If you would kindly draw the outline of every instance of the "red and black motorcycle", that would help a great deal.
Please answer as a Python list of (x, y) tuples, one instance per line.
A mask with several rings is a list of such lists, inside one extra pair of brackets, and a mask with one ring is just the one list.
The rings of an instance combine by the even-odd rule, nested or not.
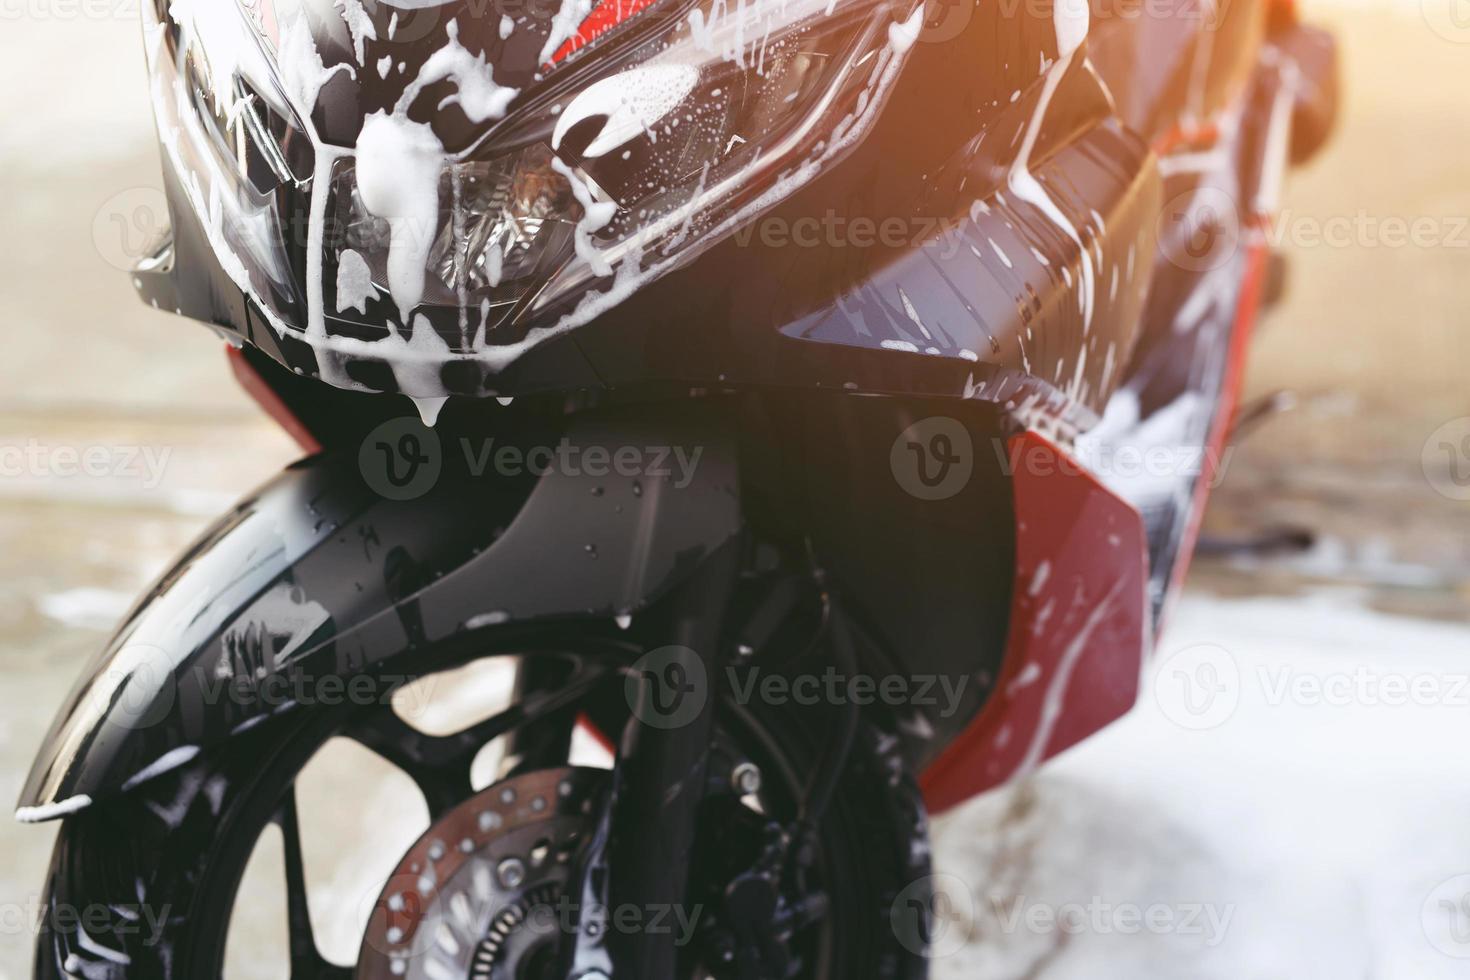
[[(142, 296), (221, 332), (236, 375), (307, 455), (214, 524), (135, 606), (63, 706), (20, 798), (20, 820), (64, 819), (46, 892), (53, 908), (108, 908), (108, 920), (42, 932), (36, 977), (215, 978), (245, 864), (268, 825), (283, 831), (291, 978), (916, 978), (926, 974), (930, 915), (926, 816), (1022, 776), (1130, 709), (1154, 632), (1183, 573), (1235, 410), (1243, 357), (1270, 267), (1265, 230), (1287, 168), (1322, 145), (1335, 113), (1335, 49), (1283, 0), (954, 0), (565, 0), (502, 4), (413, 0), (151, 0), (142, 6), (172, 228), (135, 275)], [(374, 902), (356, 963), (329, 962), (313, 937), (295, 784), (306, 763), (333, 737), (353, 739), (412, 777), (432, 818)], [(394, 704), (401, 688), (496, 656), (516, 665), (510, 706), (451, 734), (431, 734)], [(607, 745), (610, 767), (571, 764), (578, 730)], [(473, 759), (498, 741), (502, 762), (488, 786), (471, 781)], [(156, 935), (135, 928), (139, 903), (168, 910)], [(687, 931), (652, 926), (676, 912)]]

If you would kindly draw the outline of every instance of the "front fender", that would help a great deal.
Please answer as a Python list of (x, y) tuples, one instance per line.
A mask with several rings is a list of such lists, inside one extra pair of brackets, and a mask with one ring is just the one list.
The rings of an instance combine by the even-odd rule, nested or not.
[[(634, 612), (669, 591), (710, 553), (739, 533), (741, 519), (733, 438), (716, 405), (690, 403), (678, 410), (636, 407), (579, 416), (538, 446), (556, 447), (556, 460), (585, 459), (585, 465), (537, 466), (541, 473), (492, 473), (483, 439), (448, 434), (429, 436), (443, 469), (430, 488), (411, 500), (387, 499), (368, 485), (356, 446), (296, 463), (213, 525), (137, 604), (71, 692), (46, 737), (19, 800), (18, 819), (32, 822), (59, 817), (126, 790), (192, 759), (199, 752), (305, 705), (300, 678), (310, 678), (317, 695), (364, 675), (383, 679), (389, 666), (411, 675), (414, 654), (464, 632), (569, 616), (609, 617)], [(587, 454), (600, 447), (605, 461), (629, 447), (644, 450), (639, 476), (619, 475)], [(681, 468), (650, 462), (675, 446), (695, 465)]]

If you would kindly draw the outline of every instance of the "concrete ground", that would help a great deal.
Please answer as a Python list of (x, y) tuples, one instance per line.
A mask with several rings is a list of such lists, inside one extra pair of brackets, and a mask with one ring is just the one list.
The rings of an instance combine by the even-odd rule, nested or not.
[[(1455, 477), (1470, 470), (1470, 440), (1450, 423), (1469, 415), (1470, 315), (1462, 298), (1470, 267), (1470, 185), (1463, 164), (1470, 156), (1470, 35), (1448, 0), (1367, 0), (1355, 5), (1306, 4), (1343, 39), (1347, 85), (1344, 126), (1330, 153), (1292, 181), (1281, 235), (1293, 268), (1289, 298), (1268, 320), (1250, 361), (1250, 391), (1297, 390), (1301, 408), (1258, 433), (1233, 458), (1206, 525), (1218, 536), (1303, 524), (1320, 533), (1307, 555), (1200, 562), (1161, 653), (1198, 657), (1200, 647), (1223, 649), (1240, 676), (1229, 721), (1181, 732), (1178, 696), (1158, 688), (1132, 719), (1016, 790), (979, 801), (939, 826), (941, 868), (990, 903), (955, 918), (962, 942), (937, 965), (941, 976), (1033, 978), (1354, 976), (1414, 980), (1456, 975), (1465, 949), (1433, 914), (1437, 884), (1470, 870), (1463, 754), (1466, 710), (1349, 706), (1336, 714), (1251, 681), (1273, 664), (1321, 675), (1358, 664), (1447, 679), (1470, 664), (1470, 637), (1455, 625), (1470, 619), (1470, 513)], [(0, 29), (0, 197), (7, 248), (0, 272), (8, 319), (0, 368), (0, 447), (38, 447), (0, 486), (0, 801), (13, 799), (55, 705), (126, 603), (220, 508), (293, 457), (293, 450), (229, 381), (218, 340), (196, 326), (138, 305), (122, 272), (154, 219), (156, 171), (136, 27), (125, 4), (116, 16), (80, 17), (75, 6), (39, 3)], [(35, 906), (53, 829), (0, 824), (0, 980), (27, 976), (33, 934), (13, 913)], [(1231, 922), (1215, 931), (1015, 928), (1008, 911), (1096, 898), (1119, 905), (1197, 906)], [(1421, 218), (1437, 230), (1432, 245), (1394, 245), (1385, 223)], [(1312, 244), (1312, 229), (1346, 221), (1352, 230), (1342, 246)], [(245, 925), (258, 948), (277, 933), (280, 919), (262, 914)], [(67, 450), (94, 451), (92, 472), (71, 472)], [(259, 961), (239, 976), (267, 975)]]

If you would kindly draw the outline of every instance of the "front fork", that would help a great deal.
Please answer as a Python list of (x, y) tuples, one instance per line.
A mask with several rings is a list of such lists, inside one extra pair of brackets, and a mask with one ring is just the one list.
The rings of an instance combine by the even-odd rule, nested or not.
[(723, 626), (739, 570), (740, 541), (728, 542), (684, 585), (671, 609), (665, 630), (670, 644), (648, 651), (636, 664), (625, 685), (631, 713), (622, 732), (610, 790), (603, 801), (596, 832), (582, 854), (571, 887), (581, 911), (575, 943), (568, 943), (559, 975), (570, 980), (673, 978), (678, 974), (678, 950), (673, 929), (618, 929), (619, 910), (638, 909), (638, 921), (666, 921), (687, 897), (699, 812), (707, 784), (707, 765), (715, 732), (716, 688), (724, 667)]

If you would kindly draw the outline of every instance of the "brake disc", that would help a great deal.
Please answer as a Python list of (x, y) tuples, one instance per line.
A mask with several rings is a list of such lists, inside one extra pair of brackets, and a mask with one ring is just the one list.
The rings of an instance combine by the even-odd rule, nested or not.
[(559, 944), (576, 930), (575, 907), (566, 895), (576, 852), (591, 833), (595, 822), (593, 806), (609, 775), (603, 769), (561, 768), (527, 773), (495, 784), (446, 813), (407, 851), (372, 908), (355, 976), (359, 980), (541, 980), (556, 966)]

